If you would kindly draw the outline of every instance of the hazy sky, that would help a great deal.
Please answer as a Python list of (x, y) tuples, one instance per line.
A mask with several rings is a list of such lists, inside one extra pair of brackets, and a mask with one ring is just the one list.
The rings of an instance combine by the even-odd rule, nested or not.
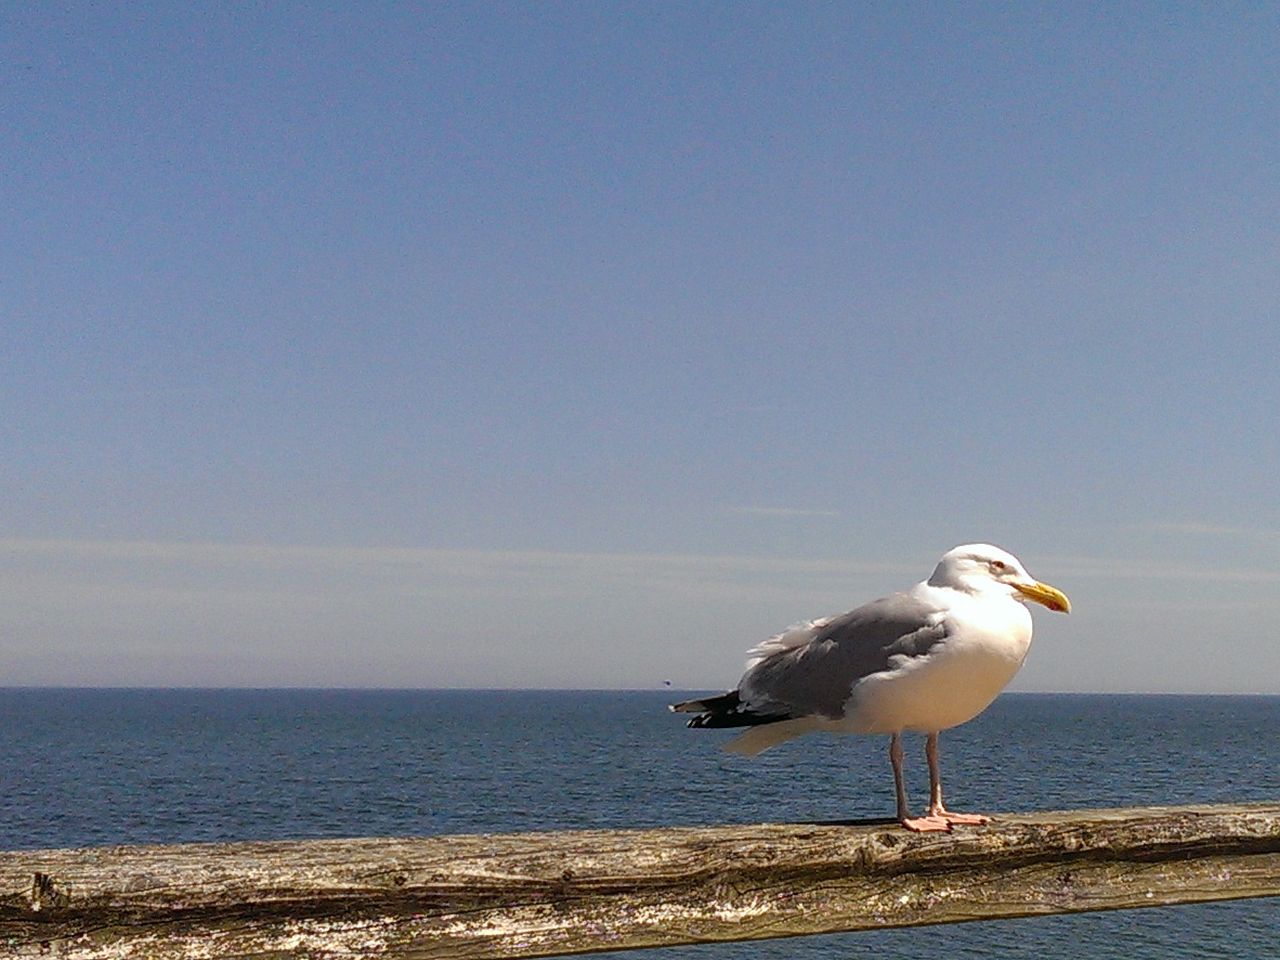
[(735, 683), (748, 646), (799, 619), (837, 612), (926, 576), (943, 550), (971, 539), (1000, 543), (1075, 601), (1070, 618), (1036, 610), (1037, 639), (1019, 689), (1280, 691), (1280, 32), (1280, 8), (1270, 4), (261, 4), (7, 5), (0, 13), (0, 684), (719, 686)]

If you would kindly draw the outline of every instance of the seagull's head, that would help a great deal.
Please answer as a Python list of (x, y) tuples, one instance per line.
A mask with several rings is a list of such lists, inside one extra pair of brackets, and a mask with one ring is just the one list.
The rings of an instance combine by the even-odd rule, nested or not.
[(1070, 601), (1061, 591), (1032, 577), (1018, 559), (1006, 551), (988, 544), (966, 544), (954, 548), (943, 555), (928, 582), (932, 586), (947, 587), (974, 594), (1000, 593), (1020, 601), (1032, 600), (1054, 611), (1066, 613), (1070, 611)]

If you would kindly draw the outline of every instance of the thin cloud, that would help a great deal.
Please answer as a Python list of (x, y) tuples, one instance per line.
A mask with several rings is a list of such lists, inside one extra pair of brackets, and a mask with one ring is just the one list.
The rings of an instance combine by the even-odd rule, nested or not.
[(651, 554), (337, 546), (310, 546), (227, 543), (0, 539), (0, 564), (17, 565), (30, 563), (40, 570), (63, 560), (92, 565), (98, 562), (171, 571), (177, 565), (200, 568), (234, 568), (253, 571), (284, 570), (314, 570), (411, 579), (422, 574), (480, 581), (492, 579), (508, 583), (531, 578), (561, 581), (566, 578), (619, 579), (634, 583), (674, 581), (831, 577), (915, 571), (899, 562), (735, 555)]
[(733, 513), (753, 516), (776, 517), (837, 517), (841, 515), (838, 511), (778, 506), (734, 506), (727, 508)]
[(1263, 538), (1280, 538), (1280, 530), (1261, 528), (1253, 528), (1198, 522), (1149, 523), (1144, 529), (1159, 533), (1228, 537)]
[(1072, 555), (1037, 557), (1035, 569), (1041, 571), (1053, 570), (1051, 579), (1080, 578), (1098, 578), (1110, 580), (1188, 580), (1202, 582), (1237, 583), (1243, 584), (1280, 582), (1280, 571), (1270, 567), (1219, 567), (1200, 564), (1174, 564), (1150, 560), (1106, 558)]

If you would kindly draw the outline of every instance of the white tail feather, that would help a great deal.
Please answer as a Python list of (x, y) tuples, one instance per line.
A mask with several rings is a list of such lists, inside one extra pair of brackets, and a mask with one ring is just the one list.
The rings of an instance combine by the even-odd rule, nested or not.
[(724, 749), (729, 752), (747, 756), (754, 756), (774, 746), (819, 728), (819, 722), (811, 718), (800, 718), (751, 727), (725, 744)]

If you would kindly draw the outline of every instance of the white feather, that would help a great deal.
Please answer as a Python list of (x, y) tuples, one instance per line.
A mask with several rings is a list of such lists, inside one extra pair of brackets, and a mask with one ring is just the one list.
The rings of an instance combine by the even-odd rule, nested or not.
[(792, 625), (784, 631), (758, 644), (749, 650), (746, 669), (749, 670), (764, 660), (776, 654), (800, 647), (809, 643), (820, 629), (828, 624), (832, 618), (827, 617), (816, 620), (800, 622)]

